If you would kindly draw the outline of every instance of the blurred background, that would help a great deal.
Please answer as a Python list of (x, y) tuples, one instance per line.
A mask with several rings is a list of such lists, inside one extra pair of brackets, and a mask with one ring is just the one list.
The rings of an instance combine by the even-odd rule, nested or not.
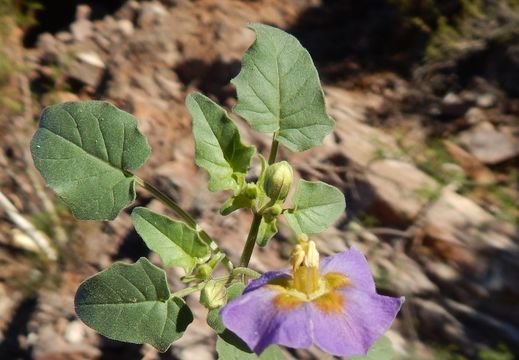
[[(281, 150), (279, 158), (290, 160), (300, 177), (329, 182), (344, 191), (349, 209), (334, 227), (316, 238), (322, 254), (334, 254), (354, 244), (367, 255), (380, 293), (406, 296), (406, 303), (388, 335), (400, 359), (513, 360), (519, 353), (519, 6), (518, 0), (284, 0), (244, 0), (80, 1), (0, 0), (0, 359), (214, 359), (214, 336), (205, 322), (205, 311), (191, 298), (197, 317), (186, 333), (166, 354), (158, 354), (151, 347), (125, 344), (103, 338), (77, 320), (73, 310), (73, 294), (82, 280), (118, 260), (133, 261), (145, 255), (158, 264), (161, 259), (148, 251), (131, 226), (128, 209), (112, 222), (77, 222), (42, 181), (27, 150), (43, 106), (71, 100), (105, 99), (134, 114), (154, 151), (149, 161), (137, 173), (177, 200), (215, 238), (234, 260), (238, 259), (252, 216), (244, 210), (223, 218), (217, 211), (227, 195), (207, 192), (207, 174), (194, 166), (190, 119), (184, 105), (185, 94), (198, 89), (230, 109), (236, 101), (235, 91), (228, 81), (239, 72), (241, 57), (255, 36), (243, 26), (252, 21), (275, 25), (295, 35), (313, 56), (323, 83), (330, 115), (337, 121), (335, 133), (325, 139), (325, 145), (299, 154)], [(286, 267), (293, 235), (284, 226), (269, 247), (255, 250), (251, 266), (261, 271)], [(266, 153), (271, 137), (253, 133), (244, 121), (236, 119), (245, 140)], [(287, 358), (332, 359), (317, 349), (287, 352)], [(137, 205), (149, 206), (152, 210), (168, 212), (146, 192), (138, 192)], [(169, 270), (172, 288), (179, 289), (178, 270)]]

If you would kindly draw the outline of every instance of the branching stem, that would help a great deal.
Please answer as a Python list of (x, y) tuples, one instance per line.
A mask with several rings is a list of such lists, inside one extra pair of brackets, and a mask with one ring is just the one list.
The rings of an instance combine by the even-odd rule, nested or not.
[[(246, 242), (245, 246), (242, 253), (240, 260), (240, 267), (247, 268), (255, 246), (262, 217), (259, 213), (255, 212)], [(272, 144), (268, 160), (268, 164), (270, 165), (274, 163), (276, 159), (278, 148), (279, 143), (276, 139), (278, 133), (274, 133), (272, 141)]]

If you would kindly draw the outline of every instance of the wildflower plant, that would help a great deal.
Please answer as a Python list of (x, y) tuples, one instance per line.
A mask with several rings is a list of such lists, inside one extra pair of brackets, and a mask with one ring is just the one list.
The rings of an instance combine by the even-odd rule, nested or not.
[[(34, 162), (48, 184), (68, 206), (77, 219), (112, 220), (135, 200), (135, 186), (141, 186), (177, 214), (175, 220), (142, 207), (133, 208), (131, 215), (133, 225), (148, 247), (159, 255), (164, 267), (181, 267), (186, 274), (181, 279), (187, 286), (172, 292), (169, 286), (166, 272), (143, 257), (133, 264), (117, 263), (87, 279), (80, 285), (75, 298), (75, 312), (84, 323), (108, 338), (137, 344), (148, 343), (163, 353), (182, 335), (194, 317), (184, 298), (190, 294), (200, 291), (200, 301), (208, 310), (208, 323), (218, 335), (217, 350), (220, 359), (284, 359), (278, 345), (296, 348), (307, 348), (314, 345), (333, 355), (346, 356), (364, 355), (390, 326), (401, 306), (403, 299), (378, 295), (365, 257), (355, 248), (321, 260), (311, 235), (325, 231), (345, 210), (344, 196), (340, 190), (323, 182), (300, 180), (293, 185), (293, 170), (287, 161), (275, 162), (279, 145), (296, 152), (309, 149), (322, 143), (323, 138), (333, 130), (334, 122), (326, 113), (324, 97), (317, 72), (309, 54), (294, 37), (276, 28), (259, 24), (251, 24), (257, 38), (244, 56), (240, 73), (231, 82), (236, 86), (238, 99), (233, 111), (259, 132), (274, 134), (270, 154), (265, 158), (252, 146), (243, 144), (238, 129), (225, 110), (203, 94), (193, 93), (187, 97), (186, 105), (192, 117), (196, 164), (208, 172), (210, 191), (227, 191), (230, 195), (219, 211), (225, 216), (239, 209), (247, 209), (253, 213), (252, 223), (238, 263), (233, 263), (219, 245), (224, 239), (214, 239), (172, 199), (132, 172), (144, 164), (152, 151), (133, 116), (103, 101), (69, 102), (48, 107), (43, 112), (31, 145)], [(283, 218), (293, 231), (296, 242), (290, 260), (290, 269), (259, 274), (248, 267), (254, 247), (267, 245), (276, 234), (279, 218)], [(378, 359), (388, 358), (387, 341), (383, 339), (369, 354)], [(251, 180), (248, 174), (254, 156), (261, 165), (259, 178)], [(215, 276), (216, 268), (225, 269), (227, 276)], [(294, 185), (291, 206), (287, 206), (287, 196)]]

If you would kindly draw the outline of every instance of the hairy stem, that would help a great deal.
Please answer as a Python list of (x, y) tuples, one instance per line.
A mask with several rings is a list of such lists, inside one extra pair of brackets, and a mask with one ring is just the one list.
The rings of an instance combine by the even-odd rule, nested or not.
[(257, 237), (259, 228), (262, 218), (261, 214), (255, 213), (253, 219), (246, 242), (245, 246), (242, 253), (240, 261), (240, 267), (248, 267), (249, 262), (253, 252)]
[[(259, 213), (254, 213), (253, 221), (252, 222), (246, 242), (245, 246), (242, 253), (240, 261), (240, 267), (244, 267), (247, 268), (255, 246), (259, 228), (261, 223), (262, 217)], [(268, 160), (269, 165), (275, 162), (277, 154), (279, 142), (276, 139), (277, 133), (274, 133), (272, 141), (272, 144)]]
[(176, 297), (182, 298), (190, 294), (200, 290), (206, 285), (205, 281), (194, 286), (185, 288), (171, 294), (171, 298)]
[[(201, 229), (194, 218), (193, 218), (179, 206), (176, 202), (153, 185), (133, 174), (130, 175), (135, 178), (135, 182), (140, 186), (147, 190), (155, 197), (164, 204), (172, 210), (191, 227), (199, 232), (200, 238), (214, 251), (218, 253), (223, 253), (218, 246), (205, 231)], [(233, 266), (229, 259), (225, 256), (222, 261), (225, 267), (230, 271), (233, 269)]]
[(279, 143), (276, 139), (277, 135), (277, 131), (273, 136), (270, 154), (269, 156), (268, 163), (270, 165), (274, 163), (276, 159), (278, 148)]

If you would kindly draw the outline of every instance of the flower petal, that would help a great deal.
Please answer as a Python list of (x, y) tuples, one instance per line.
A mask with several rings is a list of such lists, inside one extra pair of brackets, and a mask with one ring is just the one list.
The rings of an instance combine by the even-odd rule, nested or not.
[(327, 257), (320, 262), (321, 273), (324, 274), (331, 272), (338, 272), (347, 275), (352, 284), (353, 287), (372, 293), (376, 293), (375, 283), (374, 283), (368, 263), (364, 255), (354, 247), (352, 247), (346, 251), (333, 256)]
[(337, 356), (344, 356), (365, 355), (369, 349), (383, 333), (387, 331), (404, 301), (404, 298), (396, 298), (379, 295), (375, 293), (367, 292), (350, 287), (338, 291), (344, 298), (344, 311), (340, 313), (328, 313), (321, 311), (318, 307), (313, 305), (310, 314), (313, 331), (313, 339), (315, 344), (325, 351)]
[(244, 290), (243, 293), (244, 294), (257, 289), (267, 284), (273, 280), (280, 277), (287, 277), (291, 276), (286, 272), (282, 271), (273, 271), (271, 272), (267, 272), (257, 279), (251, 280)]
[(226, 305), (220, 312), (224, 325), (238, 336), (255, 352), (259, 354), (272, 343), (297, 348), (306, 348), (311, 346), (312, 342), (309, 326), (308, 316), (309, 304), (305, 303), (292, 309), (286, 310), (277, 309), (272, 301), (280, 292), (272, 288), (261, 287), (246, 293)]

